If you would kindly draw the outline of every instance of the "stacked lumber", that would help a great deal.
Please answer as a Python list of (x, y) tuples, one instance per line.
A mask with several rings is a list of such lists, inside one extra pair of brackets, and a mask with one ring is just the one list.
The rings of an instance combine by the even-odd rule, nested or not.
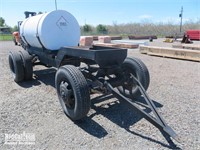
[(178, 48), (185, 49), (196, 50), (200, 50), (200, 45), (196, 44), (188, 44), (190, 45), (186, 44), (175, 44), (171, 46), (174, 48)]
[(122, 40), (122, 37), (120, 36), (111, 36), (111, 40)]
[(101, 43), (111, 43), (111, 37), (109, 36), (98, 36), (98, 42)]
[(139, 47), (139, 44), (135, 44), (125, 43), (121, 43), (120, 46), (122, 48), (135, 49)]
[(135, 44), (123, 43), (113, 44), (115, 43), (97, 43), (93, 45), (100, 46), (110, 47), (121, 48), (134, 49), (138, 48), (139, 46), (139, 44)]
[[(120, 36), (110, 36), (111, 38), (111, 40), (122, 40), (122, 37)], [(98, 40), (98, 36), (93, 36), (93, 40), (96, 41)]]
[(81, 36), (80, 39), (80, 46), (92, 46), (93, 42), (93, 37), (91, 36)]
[(153, 39), (157, 39), (157, 36), (153, 35), (147, 36), (135, 36), (131, 35), (127, 37), (130, 39), (135, 40), (144, 39), (148, 39), (152, 38)]
[(97, 43), (93, 45), (98, 46), (102, 46), (109, 47), (120, 48), (120, 44), (106, 43)]
[(181, 38), (182, 40), (183, 36), (184, 35), (167, 35), (169, 36), (165, 36), (165, 38), (175, 38), (173, 39)]
[(98, 40), (98, 36), (93, 36), (93, 40), (96, 41)]
[(196, 50), (177, 49), (177, 48), (162, 47), (146, 46), (140, 46), (140, 53), (145, 54), (157, 56), (167, 57), (172, 58), (181, 59), (197, 61), (200, 61), (200, 51)]

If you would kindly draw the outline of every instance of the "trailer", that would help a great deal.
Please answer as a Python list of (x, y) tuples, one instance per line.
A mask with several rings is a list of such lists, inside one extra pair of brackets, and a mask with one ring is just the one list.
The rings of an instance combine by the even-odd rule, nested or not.
[[(44, 65), (44, 66), (57, 68), (55, 79), (55, 85), (59, 101), (65, 114), (73, 121), (84, 119), (87, 115), (90, 109), (90, 94), (96, 91), (106, 94), (112, 94), (116, 97), (129, 103), (137, 110), (143, 114), (146, 119), (160, 130), (170, 144), (174, 144), (171, 138), (173, 138), (178, 141), (179, 139), (177, 135), (171, 127), (169, 127), (157, 110), (153, 102), (146, 92), (150, 82), (150, 77), (148, 69), (144, 63), (140, 59), (127, 57), (127, 49), (114, 48), (101, 46), (83, 47), (78, 46), (80, 36), (77, 41), (78, 33), (76, 26), (76, 22), (72, 19), (74, 19), (70, 14), (63, 11), (58, 10), (52, 12), (49, 14), (45, 14), (38, 16), (31, 17), (22, 22), (20, 29), (20, 34), (22, 43), (21, 44), (24, 49), (19, 52), (14, 51), (10, 51), (9, 56), (9, 61), (10, 69), (16, 83), (33, 79), (32, 78), (33, 72), (33, 66), (38, 65)], [(67, 27), (71, 30), (70, 23), (73, 25), (73, 29), (76, 28), (73, 35), (72, 40), (63, 42), (68, 46), (62, 46), (62, 40), (58, 45), (52, 45), (52, 43), (44, 40), (50, 38), (45, 36), (41, 36), (38, 30), (39, 26), (36, 26), (37, 30), (37, 37), (25, 33), (26, 29), (22, 29), (27, 25), (25, 23), (30, 21), (34, 27), (32, 18), (38, 20), (37, 25), (38, 25), (42, 18), (45, 23), (45, 17), (49, 17), (53, 12), (54, 19), (57, 18), (57, 30), (62, 30), (57, 36), (62, 37), (60, 34), (64, 32)], [(137, 105), (136, 99), (141, 96), (146, 100), (146, 106), (154, 113), (151, 115), (146, 112)], [(46, 25), (41, 23), (40, 27), (43, 28)], [(50, 26), (47, 19), (46, 23)], [(54, 39), (57, 37), (50, 37)], [(59, 45), (60, 48), (56, 49)], [(32, 28), (31, 31), (35, 31)]]

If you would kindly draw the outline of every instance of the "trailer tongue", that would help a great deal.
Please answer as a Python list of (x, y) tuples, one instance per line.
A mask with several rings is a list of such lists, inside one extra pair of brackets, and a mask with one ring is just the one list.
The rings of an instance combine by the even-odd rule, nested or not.
[[(25, 20), (22, 24), (20, 34), (22, 41), (22, 47), (25, 49), (20, 52), (12, 51), (9, 54), (9, 61), (10, 69), (13, 75), (15, 82), (19, 82), (32, 79), (33, 70), (33, 66), (40, 64), (45, 66), (58, 68), (56, 73), (55, 84), (59, 100), (65, 114), (72, 120), (79, 120), (87, 116), (90, 109), (90, 97), (91, 91), (98, 91), (105, 94), (111, 93), (118, 98), (126, 101), (136, 108), (146, 119), (160, 130), (168, 141), (170, 145), (174, 145), (170, 137), (171, 137), (178, 141), (180, 140), (172, 128), (168, 126), (157, 110), (153, 102), (146, 93), (150, 82), (150, 76), (147, 67), (140, 59), (127, 57), (127, 49), (111, 48), (99, 46), (85, 47), (78, 47), (78, 37), (81, 32), (76, 30), (80, 30), (74, 17), (66, 11), (55, 11), (44, 15), (34, 16)], [(142, 96), (145, 99), (147, 107), (153, 112), (154, 116), (150, 115), (138, 106), (135, 99)], [(56, 35), (52, 38), (44, 34), (48, 32), (45, 28), (45, 26), (51, 26), (51, 22), (53, 27), (57, 28), (58, 33), (53, 31)], [(76, 25), (74, 37), (71, 30), (74, 23)], [(31, 30), (31, 26), (31, 22), (35, 23), (34, 27), (36, 30)], [(66, 31), (72, 39), (66, 38), (64, 32)], [(62, 46), (65, 42), (65, 38), (67, 39), (67, 46)], [(51, 42), (57, 40), (55, 45)], [(62, 40), (58, 37), (62, 34)], [(51, 16), (54, 16), (53, 21), (51, 20)], [(39, 22), (42, 25), (38, 26)], [(69, 25), (71, 21), (73, 24)]]
[(173, 129), (169, 126), (167, 124), (157, 110), (152, 100), (150, 99), (141, 83), (133, 76), (132, 77), (132, 78), (136, 83), (145, 100), (148, 105), (149, 110), (150, 108), (154, 115), (154, 117), (143, 110), (139, 107), (138, 106), (134, 101), (128, 98), (121, 94), (115, 89), (107, 82), (105, 82), (105, 86), (107, 86), (107, 89), (113, 93), (113, 95), (114, 95), (120, 99), (122, 99), (128, 102), (129, 103), (141, 113), (142, 113), (146, 120), (147, 120), (159, 129), (163, 134), (167, 141), (171, 144), (173, 144), (173, 141), (169, 138), (171, 137), (177, 141), (178, 142), (180, 142), (180, 139)]

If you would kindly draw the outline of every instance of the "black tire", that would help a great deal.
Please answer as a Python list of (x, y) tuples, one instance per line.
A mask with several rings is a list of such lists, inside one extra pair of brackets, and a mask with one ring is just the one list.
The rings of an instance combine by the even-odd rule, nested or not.
[(81, 72), (74, 66), (70, 65), (67, 65), (60, 67), (56, 73), (55, 83), (59, 100), (64, 111), (67, 116), (73, 120), (79, 120), (85, 117), (89, 111), (90, 109), (90, 98), (89, 89), (85, 78)]
[(125, 78), (125, 82), (120, 86), (118, 88), (119, 92), (125, 96), (131, 98), (137, 98), (142, 95), (141, 94), (138, 87), (137, 86), (131, 78), (131, 74), (135, 76), (140, 82), (143, 86), (145, 90), (147, 90), (149, 86), (150, 81), (150, 77), (149, 72), (146, 66), (140, 59), (136, 58), (126, 58), (122, 65), (123, 78)]
[(23, 81), (24, 79), (24, 73), (23, 62), (19, 52), (15, 51), (10, 51), (9, 54), (9, 66), (13, 76), (15, 82), (18, 82), (16, 83)]
[(23, 62), (24, 72), (24, 76), (25, 80), (31, 80), (32, 78), (33, 72), (32, 57), (27, 51), (23, 50), (19, 52), (21, 53), (20, 54)]
[(147, 67), (146, 66), (140, 59), (136, 58), (132, 57), (134, 58), (126, 58), (132, 60), (133, 62), (134, 60), (136, 64), (137, 63), (140, 67), (145, 77), (144, 78), (145, 82), (144, 80), (145, 85), (143, 85), (146, 91), (148, 89), (150, 82), (150, 75)]

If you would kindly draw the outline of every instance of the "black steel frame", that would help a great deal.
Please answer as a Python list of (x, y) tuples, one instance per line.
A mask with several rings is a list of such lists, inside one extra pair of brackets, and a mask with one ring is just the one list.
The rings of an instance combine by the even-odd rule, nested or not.
[[(109, 79), (109, 75), (114, 74), (117, 72), (121, 72), (123, 71), (119, 68), (117, 67), (110, 69), (113, 71), (98, 69), (99, 68), (96, 69), (97, 73), (95, 76), (91, 74), (90, 70), (86, 71), (86, 69), (83, 69), (82, 72), (86, 78), (86, 79), (90, 79), (95, 83), (95, 87), (89, 86), (96, 91), (98, 91), (102, 92), (106, 94), (110, 92), (117, 98), (120, 99), (127, 101), (129, 103), (144, 116), (145, 119), (147, 120), (160, 130), (161, 132), (169, 143), (171, 145), (175, 146), (175, 145), (171, 139), (170, 136), (178, 142), (180, 142), (180, 138), (170, 126), (168, 125), (167, 124), (161, 115), (157, 110), (155, 105), (151, 99), (146, 92), (144, 88), (140, 82), (136, 77), (132, 75), (131, 77), (134, 81), (134, 82), (138, 87), (141, 93), (145, 100), (147, 105), (144, 106), (147, 107), (153, 112), (153, 115), (151, 115), (146, 112), (141, 108), (139, 107), (134, 99), (131, 99), (126, 97), (119, 92), (116, 87), (120, 86), (124, 81), (123, 80), (125, 79), (116, 77), (112, 78), (110, 78)], [(108, 77), (108, 78), (106, 81), (105, 77)]]
[(40, 64), (47, 66), (52, 66), (58, 68), (63, 65), (69, 64), (72, 65), (79, 66), (81, 61), (88, 66), (80, 69), (83, 74), (85, 78), (91, 80), (94, 84), (90, 85), (91, 90), (95, 90), (99, 91), (103, 93), (111, 92), (115, 96), (120, 99), (125, 100), (138, 110), (142, 114), (143, 114), (146, 119), (156, 127), (164, 134), (166, 139), (169, 143), (173, 143), (170, 137), (171, 137), (177, 141), (180, 141), (180, 139), (171, 127), (167, 125), (163, 118), (157, 110), (152, 100), (150, 99), (142, 85), (132, 74), (131, 78), (134, 80), (145, 100), (149, 109), (153, 112), (154, 116), (147, 113), (142, 109), (132, 100), (126, 97), (119, 92), (115, 87), (120, 86), (124, 79), (108, 77), (111, 75), (122, 72), (121, 68), (120, 70), (121, 65), (127, 56), (127, 49), (122, 49), (106, 47), (98, 46), (94, 46), (89, 48), (73, 47), (64, 47), (59, 50), (52, 51), (44, 49), (37, 48), (31, 47), (26, 47), (26, 50), (40, 61)]
[(110, 92), (117, 97), (126, 101), (129, 103), (141, 113), (142, 113), (146, 120), (147, 120), (151, 123), (167, 136), (165, 137), (166, 139), (169, 143), (173, 143), (170, 138), (171, 137), (177, 141), (178, 142), (180, 142), (180, 138), (171, 127), (167, 125), (167, 124), (161, 115), (157, 110), (156, 107), (153, 102), (148, 95), (145, 90), (141, 83), (133, 76), (132, 77), (132, 78), (135, 82), (139, 88), (140, 91), (146, 102), (149, 109), (153, 112), (154, 116), (151, 115), (146, 112), (142, 109), (132, 100), (124, 96), (119, 92), (108, 82), (106, 82), (104, 83), (107, 88)]

